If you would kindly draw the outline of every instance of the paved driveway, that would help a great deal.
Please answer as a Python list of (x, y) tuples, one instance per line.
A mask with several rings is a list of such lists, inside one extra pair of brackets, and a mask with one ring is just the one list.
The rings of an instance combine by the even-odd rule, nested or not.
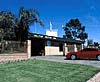
[(59, 62), (70, 63), (78, 64), (91, 65), (96, 67), (100, 67), (100, 61), (94, 60), (63, 60), (66, 58), (63, 56), (35, 56), (30, 59), (44, 60), (53, 61)]

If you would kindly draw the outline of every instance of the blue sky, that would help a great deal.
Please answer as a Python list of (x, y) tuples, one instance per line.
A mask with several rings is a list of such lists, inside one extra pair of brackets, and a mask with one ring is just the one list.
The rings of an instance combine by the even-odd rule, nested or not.
[[(62, 28), (62, 24), (64, 24), (65, 26), (66, 22), (67, 22), (72, 18), (77, 18), (81, 21), (82, 25), (86, 26), (86, 31), (89, 35), (89, 39), (94, 39), (92, 40), (100, 42), (100, 35), (99, 37), (100, 33), (100, 0), (0, 0), (0, 10), (3, 10), (10, 11), (16, 14), (17, 15), (18, 15), (17, 12), (18, 14), (18, 9), (22, 6), (26, 8), (26, 9), (33, 8), (38, 10), (40, 14), (40, 19), (42, 19), (45, 25), (45, 27), (42, 27), (37, 24), (36, 25), (36, 32), (38, 33), (45, 34), (46, 30), (49, 29), (49, 23), (51, 20), (53, 27), (53, 29), (58, 29), (58, 34), (60, 37), (65, 34), (64, 33), (64, 32)], [(35, 32), (35, 25), (31, 25), (30, 27), (30, 31), (33, 32)]]

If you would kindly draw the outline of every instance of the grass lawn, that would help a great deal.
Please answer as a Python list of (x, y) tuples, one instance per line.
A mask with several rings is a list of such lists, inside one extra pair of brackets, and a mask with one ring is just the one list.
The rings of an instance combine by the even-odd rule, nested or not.
[(85, 82), (91, 77), (95, 74), (100, 71), (100, 69), (98, 68), (97, 68), (90, 66), (80, 65), (70, 64), (64, 63), (52, 62), (40, 60), (30, 60), (26, 61), (14, 62), (4, 64), (0, 64), (0, 82)]

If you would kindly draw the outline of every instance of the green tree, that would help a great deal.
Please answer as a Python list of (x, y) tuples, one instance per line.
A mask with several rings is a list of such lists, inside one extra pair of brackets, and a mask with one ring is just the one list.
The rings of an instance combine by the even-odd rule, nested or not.
[(68, 27), (64, 27), (65, 32), (66, 36), (68, 39), (72, 39), (72, 35)]
[(85, 26), (81, 26), (79, 29), (79, 32), (77, 38), (79, 38), (81, 40), (86, 41), (84, 40), (88, 38), (88, 33), (85, 32)]
[(81, 40), (84, 40), (88, 38), (88, 34), (86, 33), (85, 32), (85, 26), (82, 26), (79, 20), (80, 19), (71, 19), (70, 22), (69, 20), (67, 24), (66, 22), (66, 26), (64, 28), (65, 34), (67, 38), (79, 39), (78, 38)]
[(88, 38), (88, 34), (83, 32), (81, 32), (80, 34), (79, 32), (78, 38), (79, 38), (84, 41), (86, 41), (84, 40)]
[(99, 47), (100, 44), (98, 42), (94, 42), (94, 46), (97, 47)]
[(91, 39), (90, 38), (87, 42), (88, 47), (89, 46), (93, 46), (94, 44), (93, 45), (93, 40)]
[(18, 17), (16, 16), (11, 12), (4, 11), (0, 11), (0, 40), (3, 41), (5, 39), (9, 40), (7, 39), (13, 39), (14, 40), (15, 39), (20, 41), (24, 41), (27, 40), (29, 31), (29, 27), (31, 24), (38, 23), (42, 26), (44, 26), (44, 25), (40, 19), (39, 18), (39, 14), (36, 10), (32, 9), (24, 9), (24, 7), (21, 7), (19, 10), (19, 16)]
[[(77, 19), (71, 19), (67, 24), (66, 22), (65, 32), (67, 33), (66, 30), (66, 28), (70, 31), (72, 38), (76, 39), (77, 37), (78, 32), (81, 26), (81, 24), (79, 20)], [(67, 34), (66, 34), (66, 35), (67, 35)]]
[[(8, 36), (9, 38), (14, 37), (16, 36), (14, 36), (14, 32), (13, 29), (14, 31), (15, 21), (14, 23), (15, 18), (14, 14), (10, 13), (12, 12), (0, 11), (0, 39), (2, 42), (5, 38), (6, 40)], [(11, 35), (11, 36), (10, 37), (10, 35)]]
[(39, 18), (39, 14), (36, 10), (32, 9), (27, 9), (29, 10), (24, 9), (24, 7), (21, 7), (19, 10), (19, 16), (16, 20), (17, 27), (16, 28), (16, 32), (17, 40), (24, 41), (22, 40), (27, 40), (29, 31), (29, 27), (30, 25), (35, 23), (35, 22), (40, 24), (41, 26), (45, 26), (44, 25), (40, 19)]
[(5, 45), (5, 40), (11, 39), (15, 37), (14, 29), (15, 25), (15, 20), (14, 22), (15, 18), (15, 17), (13, 13), (5, 11), (0, 11), (0, 44), (1, 42), (0, 47), (2, 48), (1, 51), (4, 51)]

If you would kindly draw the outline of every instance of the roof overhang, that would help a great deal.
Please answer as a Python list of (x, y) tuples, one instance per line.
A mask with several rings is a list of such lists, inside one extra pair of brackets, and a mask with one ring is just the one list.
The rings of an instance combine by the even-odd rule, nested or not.
[(79, 44), (83, 44), (84, 42), (84, 41), (72, 39), (67, 39), (59, 37), (49, 36), (35, 33), (29, 33), (28, 35), (28, 39), (30, 39), (37, 38), (46, 40), (57, 41), (67, 43)]

